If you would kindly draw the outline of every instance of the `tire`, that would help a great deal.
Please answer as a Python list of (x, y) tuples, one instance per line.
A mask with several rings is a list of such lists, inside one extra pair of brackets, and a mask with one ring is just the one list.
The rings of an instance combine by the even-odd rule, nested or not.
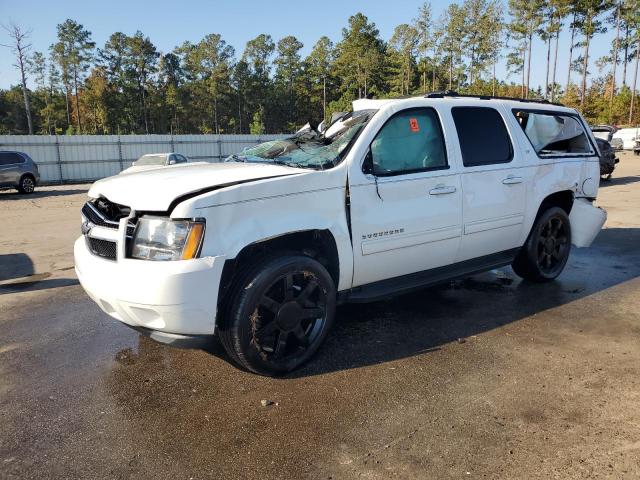
[(571, 228), (569, 218), (566, 212), (558, 207), (550, 207), (538, 216), (530, 233), (524, 245), (513, 262), (512, 267), (516, 274), (524, 279), (536, 282), (548, 282), (554, 280), (563, 270), (567, 262), (571, 247)]
[(17, 187), (17, 190), (21, 193), (26, 194), (30, 194), (34, 192), (36, 184), (34, 177), (30, 175), (23, 175), (21, 178)]
[(258, 374), (270, 376), (285, 374), (299, 367), (311, 358), (323, 342), (334, 321), (336, 304), (336, 287), (329, 273), (319, 262), (307, 256), (285, 254), (265, 258), (240, 274), (229, 292), (229, 299), (219, 326), (219, 336), (225, 351), (239, 366)]

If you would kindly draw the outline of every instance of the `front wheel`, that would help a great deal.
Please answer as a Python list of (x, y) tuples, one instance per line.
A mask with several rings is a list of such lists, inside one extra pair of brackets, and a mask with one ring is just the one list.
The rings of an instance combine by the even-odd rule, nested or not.
[(228, 355), (241, 366), (258, 374), (269, 375), (283, 374), (296, 369), (312, 357), (324, 340), (334, 320), (336, 303), (336, 288), (333, 280), (322, 264), (309, 257), (301, 255), (287, 255), (279, 257), (266, 258), (242, 274), (232, 287), (231, 296), (219, 328), (220, 339)]
[(569, 218), (566, 212), (558, 207), (551, 207), (545, 211), (538, 217), (526, 242), (513, 262), (512, 267), (516, 274), (525, 279), (537, 282), (546, 282), (554, 280), (563, 270), (567, 262), (571, 246), (571, 230)]

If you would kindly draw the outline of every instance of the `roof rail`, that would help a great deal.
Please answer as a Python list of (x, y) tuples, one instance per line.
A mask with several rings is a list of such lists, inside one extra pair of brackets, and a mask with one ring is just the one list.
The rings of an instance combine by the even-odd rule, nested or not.
[(560, 106), (566, 106), (560, 103), (550, 102), (543, 99), (528, 99), (516, 97), (497, 96), (487, 95), (481, 95), (459, 94), (455, 91), (451, 90), (447, 90), (443, 91), (437, 91), (428, 93), (423, 97), (428, 98), (443, 98), (447, 97), (470, 98), (476, 98), (482, 100), (489, 100), (494, 99), (516, 101), (527, 103), (539, 103)]

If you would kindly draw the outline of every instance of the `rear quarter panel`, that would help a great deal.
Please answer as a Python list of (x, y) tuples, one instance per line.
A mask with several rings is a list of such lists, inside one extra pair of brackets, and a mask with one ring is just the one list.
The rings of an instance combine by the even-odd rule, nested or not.
[[(595, 150), (594, 155), (581, 157), (539, 157), (513, 115), (507, 115), (509, 119), (509, 127), (517, 138), (524, 155), (524, 168), (527, 180), (527, 205), (524, 223), (525, 227), (522, 232), (521, 245), (525, 242), (534, 222), (541, 204), (551, 194), (563, 191), (571, 191), (576, 198), (587, 197), (592, 198), (596, 197), (599, 184), (599, 158), (595, 140), (591, 131), (582, 118), (583, 127)], [(557, 109), (559, 113), (570, 113), (575, 115), (575, 111), (568, 109)], [(517, 104), (517, 108), (528, 109)], [(510, 104), (508, 110), (514, 107)]]

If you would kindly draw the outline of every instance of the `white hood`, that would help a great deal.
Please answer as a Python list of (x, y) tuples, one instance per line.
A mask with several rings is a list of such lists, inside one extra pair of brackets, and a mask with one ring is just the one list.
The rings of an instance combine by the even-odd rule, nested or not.
[(229, 163), (196, 164), (178, 165), (110, 177), (98, 181), (93, 184), (88, 193), (89, 197), (96, 198), (102, 196), (113, 202), (130, 207), (136, 210), (151, 211), (166, 211), (174, 200), (183, 195), (215, 187), (285, 175), (299, 174), (302, 170), (290, 167), (268, 164), (229, 162)]

